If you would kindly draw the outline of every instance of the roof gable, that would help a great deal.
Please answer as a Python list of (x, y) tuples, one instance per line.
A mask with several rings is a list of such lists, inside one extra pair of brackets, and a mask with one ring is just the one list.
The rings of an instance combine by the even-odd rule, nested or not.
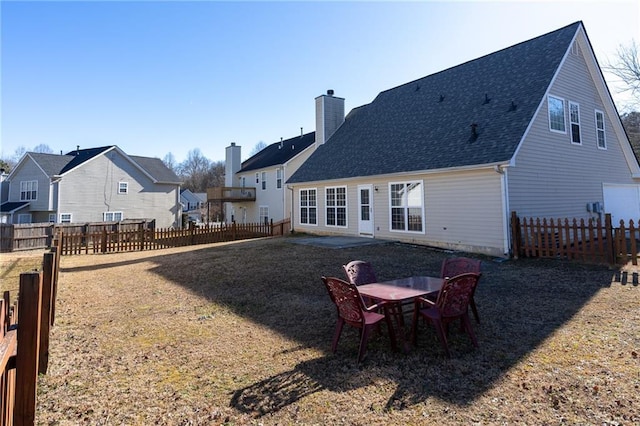
[(350, 112), (343, 124), (327, 142), (319, 147), (287, 182), (301, 182), (483, 165), (510, 161), (525, 132), (582, 23), (577, 22), (566, 27), (448, 69), (382, 92), (370, 103)]
[(303, 151), (315, 142), (315, 131), (279, 142), (273, 143), (243, 162), (241, 169), (237, 172), (240, 173), (284, 164)]

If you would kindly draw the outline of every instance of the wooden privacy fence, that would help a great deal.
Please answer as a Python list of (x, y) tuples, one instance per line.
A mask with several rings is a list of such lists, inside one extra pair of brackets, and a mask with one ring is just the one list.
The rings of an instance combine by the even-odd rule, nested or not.
[(4, 292), (0, 305), (0, 425), (33, 425), (35, 420), (37, 385), (38, 374), (46, 374), (48, 365), (49, 351), (49, 332), (54, 323), (60, 252), (59, 247), (54, 247), (50, 253), (44, 253), (42, 270), (20, 274), (19, 291), (17, 301), (10, 306), (10, 292)]
[(604, 224), (600, 218), (585, 219), (519, 218), (515, 212), (511, 213), (511, 233), (513, 254), (515, 258), (524, 257), (558, 258), (573, 259), (589, 262), (616, 264), (625, 264), (630, 262), (634, 265), (638, 265), (638, 251), (640, 247), (640, 229), (633, 220), (629, 220), (628, 224), (621, 220), (617, 227), (613, 227), (610, 214), (606, 214)]
[(58, 235), (63, 255), (98, 253), (108, 253), (132, 251), (152, 250), (165, 248), (230, 241), (280, 235), (284, 235), (290, 228), (290, 222), (286, 220), (278, 223), (265, 223), (243, 224), (234, 223), (200, 227), (193, 225), (187, 229), (151, 229), (123, 230), (95, 232), (70, 233), (62, 232)]

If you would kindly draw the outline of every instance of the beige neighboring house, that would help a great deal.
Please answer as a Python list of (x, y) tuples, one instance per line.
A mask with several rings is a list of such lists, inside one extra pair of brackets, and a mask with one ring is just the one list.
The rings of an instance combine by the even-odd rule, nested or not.
[(563, 28), (451, 68), (382, 92), (369, 104), (353, 109), (339, 128), (324, 144), (320, 145), (287, 181), (286, 186), (293, 191), (294, 229), (314, 234), (365, 236), (505, 257), (510, 253), (510, 214), (513, 210), (520, 216), (562, 218), (598, 218), (609, 212), (614, 220), (640, 219), (640, 168), (623, 127), (582, 22), (576, 22)]
[(181, 223), (180, 180), (160, 159), (128, 155), (115, 145), (88, 149), (78, 149), (65, 155), (46, 154), (30, 152), (25, 154), (7, 177), (8, 187), (8, 198), (1, 206), (1, 218), (3, 223), (34, 223), (43, 222), (66, 223), (79, 223), (143, 219), (154, 220), (157, 227), (179, 227)]
[(344, 121), (344, 99), (335, 96), (333, 91), (329, 90), (326, 95), (319, 96), (315, 99), (316, 115), (316, 132), (302, 133), (298, 136), (271, 144), (241, 163), (241, 147), (233, 143), (226, 149), (225, 178), (225, 187), (211, 188), (208, 192), (208, 201), (214, 203), (222, 203), (224, 208), (226, 222), (251, 223), (277, 222), (292, 217), (291, 198), (291, 189), (286, 186), (285, 182), (309, 157), (315, 149), (327, 140)]

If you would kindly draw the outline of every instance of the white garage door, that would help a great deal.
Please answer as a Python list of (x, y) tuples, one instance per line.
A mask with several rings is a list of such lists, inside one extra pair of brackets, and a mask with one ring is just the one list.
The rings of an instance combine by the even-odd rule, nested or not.
[(610, 213), (612, 217), (612, 225), (617, 226), (620, 220), (624, 220), (625, 224), (628, 225), (629, 220), (633, 219), (636, 226), (640, 217), (640, 185), (623, 185), (603, 184), (604, 207), (605, 213)]

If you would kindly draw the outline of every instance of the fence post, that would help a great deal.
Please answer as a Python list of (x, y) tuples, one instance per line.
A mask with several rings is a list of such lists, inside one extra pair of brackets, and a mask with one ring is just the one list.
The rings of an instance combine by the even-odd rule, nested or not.
[(605, 217), (605, 240), (606, 242), (605, 246), (606, 253), (605, 253), (607, 261), (611, 265), (616, 265), (616, 260), (614, 254), (614, 236), (611, 218), (611, 214), (606, 212)]
[(18, 426), (25, 425), (34, 425), (35, 419), (38, 363), (38, 349), (40, 337), (40, 322), (42, 299), (42, 274), (37, 272), (20, 273), (19, 300), (19, 313), (17, 334), (18, 346), (16, 360), (16, 379), (14, 425)]
[(45, 253), (43, 260), (42, 302), (42, 308), (40, 324), (40, 338), (39, 355), (38, 374), (46, 374), (48, 366), (49, 350), (49, 334), (52, 321), (53, 288), (53, 284), (55, 271), (55, 253)]
[(519, 219), (515, 211), (511, 211), (511, 235), (512, 251), (514, 259), (518, 259), (520, 246), (520, 228)]

